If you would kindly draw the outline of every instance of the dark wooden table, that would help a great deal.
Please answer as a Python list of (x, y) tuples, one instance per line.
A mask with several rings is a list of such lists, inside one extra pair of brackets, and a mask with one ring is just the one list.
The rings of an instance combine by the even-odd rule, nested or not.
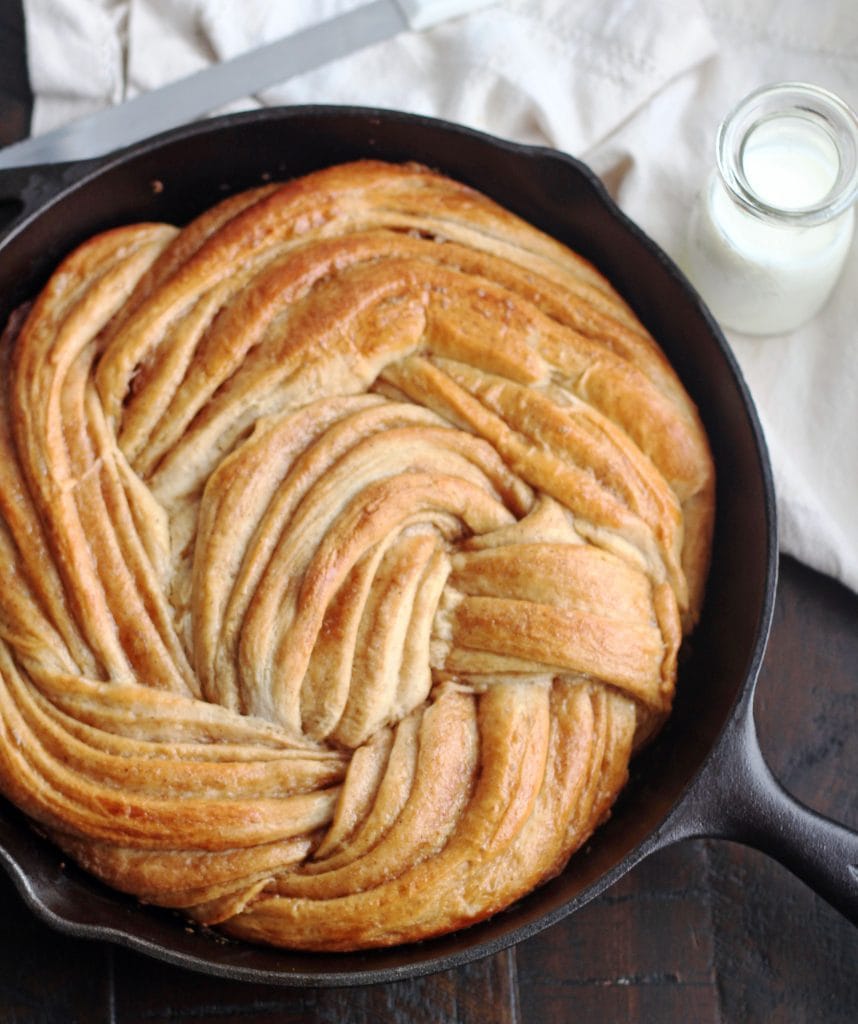
[[(382, 986), (321, 991), (255, 986), (189, 973), (111, 945), (71, 939), (53, 931), (29, 914), (9, 880), (0, 872), (0, 1024), (57, 1024), (186, 1020), (201, 1024), (246, 1021), (255, 1024), (367, 1024), (386, 1021), (413, 1024), (511, 1024), (515, 1022), (602, 1024), (617, 1022), (719, 1024), (858, 1023), (858, 930), (778, 865), (750, 849), (722, 841), (687, 842), (652, 857), (582, 911), (513, 949), (467, 967), (421, 979)], [(784, 557), (769, 649), (758, 687), (756, 714), (763, 749), (773, 770), (792, 793), (820, 811), (858, 829), (858, 597), (831, 581)], [(27, 134), (30, 107), (19, 0), (0, 0), (0, 144)]]

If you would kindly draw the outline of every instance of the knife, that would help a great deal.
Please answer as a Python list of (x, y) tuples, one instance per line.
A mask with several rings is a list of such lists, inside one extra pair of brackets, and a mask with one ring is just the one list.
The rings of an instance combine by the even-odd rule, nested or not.
[(490, 0), (375, 0), (273, 42), (43, 134), (0, 149), (0, 169), (84, 159), (99, 156), (203, 116), (233, 100), (242, 98), (393, 36), (405, 30), (419, 31), (489, 5)]

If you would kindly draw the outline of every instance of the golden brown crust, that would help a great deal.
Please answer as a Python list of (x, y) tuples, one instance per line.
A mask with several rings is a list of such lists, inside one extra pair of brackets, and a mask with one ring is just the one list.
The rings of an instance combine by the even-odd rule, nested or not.
[(420, 167), (363, 161), (231, 197), (186, 227), (136, 224), (93, 237), (65, 259), (27, 314), (9, 323), (0, 355), (0, 551), (7, 578), (0, 599), (0, 786), (83, 866), (112, 885), (247, 939), (306, 949), (344, 950), (418, 940), (473, 923), (503, 908), (558, 871), (604, 818), (626, 778), (629, 757), (671, 710), (679, 644), (699, 614), (709, 557), (714, 506), (714, 470), (698, 415), (657, 345), (608, 282), (587, 262), (471, 189)]

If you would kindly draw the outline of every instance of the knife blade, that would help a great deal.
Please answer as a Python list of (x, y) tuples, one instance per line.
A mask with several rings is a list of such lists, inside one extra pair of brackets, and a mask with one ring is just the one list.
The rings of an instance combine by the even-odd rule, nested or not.
[(389, 38), (405, 30), (419, 31), (489, 5), (490, 0), (374, 0), (280, 39), (43, 134), (0, 149), (0, 169), (84, 159), (99, 156), (206, 115), (233, 100), (239, 99)]

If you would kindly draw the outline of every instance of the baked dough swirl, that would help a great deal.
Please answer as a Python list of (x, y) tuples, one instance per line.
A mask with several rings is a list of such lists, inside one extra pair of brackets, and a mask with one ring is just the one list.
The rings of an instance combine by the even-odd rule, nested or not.
[(588, 262), (471, 189), (419, 166), (362, 160), (230, 197), (182, 229), (153, 222), (115, 228), (86, 241), (62, 262), (28, 312), (9, 323), (2, 351), (0, 518), (0, 785), (69, 855), (108, 884), (246, 939), (300, 949), (348, 950), (424, 939), (486, 918), (558, 872), (606, 815), (627, 777), (629, 757), (663, 722), (672, 704), (679, 644), (700, 613), (715, 506), (713, 466), (699, 416), (659, 348), (616, 292)]

